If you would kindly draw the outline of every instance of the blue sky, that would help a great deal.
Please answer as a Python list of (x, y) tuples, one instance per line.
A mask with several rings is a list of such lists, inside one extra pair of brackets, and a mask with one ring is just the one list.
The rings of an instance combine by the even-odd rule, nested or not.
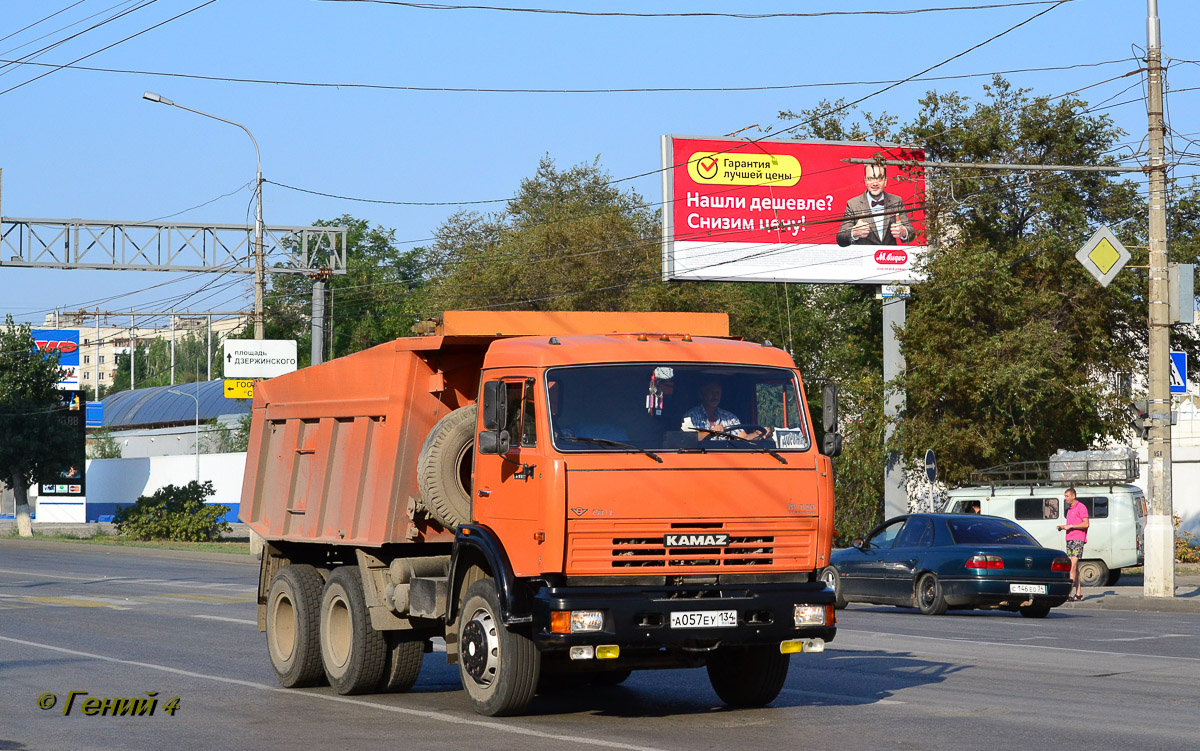
[[(779, 110), (812, 108), (821, 98), (857, 99), (884, 86), (852, 85), (767, 91), (573, 94), (456, 93), (252, 84), (136, 74), (62, 70), (0, 95), (0, 161), (4, 217), (148, 221), (207, 203), (170, 220), (238, 224), (251, 221), (254, 151), (246, 134), (228, 125), (142, 100), (145, 89), (247, 126), (259, 142), (265, 179), (325, 193), (393, 201), (471, 201), (508, 198), (547, 152), (563, 166), (598, 158), (615, 179), (659, 169), (659, 136), (666, 133), (720, 135), (751, 126), (780, 129)], [(917, 14), (758, 19), (594, 17), (467, 10), (428, 10), (381, 3), (304, 0), (218, 1), (78, 63), (96, 67), (235, 78), (420, 87), (576, 89), (770, 86), (906, 78), (1046, 9), (1047, 4)], [(1038, 94), (1060, 94), (1129, 72), (1145, 41), (1146, 4), (1140, 0), (1074, 0), (928, 75), (954, 75), (1121, 60), (1110, 65), (1008, 76)], [(0, 313), (36, 323), (56, 307), (192, 307), (188, 294), (206, 282), (174, 274), (0, 268)], [(305, 225), (347, 213), (396, 230), (398, 240), (421, 244), (456, 207), (398, 207), (319, 197), (267, 184), (263, 197), (266, 224)], [(596, 11), (769, 13), (900, 9), (987, 4), (988, 0), (827, 0), (720, 3), (536, 0), (519, 6)], [(76, 0), (8, 0), (0, 27), (0, 58), (9, 61), (84, 28), (57, 29), (105, 10), (89, 23), (147, 1), (85, 0), (47, 22), (13, 33)], [(38, 63), (68, 63), (201, 4), (204, 0), (159, 0), (35, 58)], [(1200, 60), (1194, 29), (1200, 24), (1200, 5), (1190, 0), (1160, 0), (1164, 55), (1181, 60)], [(930, 88), (979, 96), (984, 78), (908, 83), (867, 100), (862, 108), (910, 119), (920, 96)], [(1172, 128), (1195, 135), (1200, 90), (1168, 97)], [(1147, 126), (1144, 106), (1137, 101), (1107, 110), (1136, 147)], [(1131, 77), (1090, 88), (1081, 97), (1115, 104), (1142, 96)], [(249, 277), (196, 308), (250, 309), (252, 296)], [(1177, 61), (1167, 78), (1173, 90), (1200, 86), (1200, 66)], [(49, 69), (0, 63), (0, 92)], [(660, 179), (655, 175), (624, 182), (652, 201), (661, 199)]]

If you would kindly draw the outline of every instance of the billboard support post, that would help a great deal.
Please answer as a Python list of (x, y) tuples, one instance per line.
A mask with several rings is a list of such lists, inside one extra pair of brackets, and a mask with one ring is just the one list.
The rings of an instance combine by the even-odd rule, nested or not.
[[(895, 427), (895, 420), (905, 407), (905, 396), (902, 390), (892, 390), (894, 382), (905, 371), (905, 360), (896, 333), (904, 330), (906, 318), (906, 302), (903, 296), (883, 298), (883, 361), (885, 392), (884, 415), (887, 422), (885, 430), (885, 443), (890, 443)], [(886, 457), (884, 499), (884, 519), (908, 513), (908, 493), (903, 458), (897, 450), (889, 450)]]

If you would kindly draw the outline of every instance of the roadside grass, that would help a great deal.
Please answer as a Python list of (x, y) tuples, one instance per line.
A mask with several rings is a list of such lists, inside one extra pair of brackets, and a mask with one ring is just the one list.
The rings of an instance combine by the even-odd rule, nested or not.
[(134, 540), (97, 528), (92, 536), (83, 536), (71, 533), (55, 533), (51, 534), (35, 531), (31, 538), (22, 538), (18, 536), (17, 530), (15, 526), (8, 531), (7, 538), (16, 540), (29, 539), (43, 541), (54, 541), (106, 546), (150, 548), (168, 550), (212, 552), (245, 555), (251, 555), (251, 546), (247, 539), (241, 538), (204, 542), (146, 541)]
[[(1200, 575), (1200, 564), (1175, 562), (1175, 571), (1176, 575), (1186, 575), (1191, 576), (1196, 575)], [(1144, 569), (1141, 565), (1134, 567), (1125, 567), (1121, 569), (1123, 575), (1138, 576), (1144, 575)]]

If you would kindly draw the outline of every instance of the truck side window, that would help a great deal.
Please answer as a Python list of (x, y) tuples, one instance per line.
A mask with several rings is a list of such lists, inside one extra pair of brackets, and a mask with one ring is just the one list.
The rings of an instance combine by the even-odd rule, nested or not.
[(533, 387), (526, 388), (526, 381), (506, 381), (509, 408), (507, 430), (514, 446), (529, 447), (536, 447), (536, 429), (533, 400)]

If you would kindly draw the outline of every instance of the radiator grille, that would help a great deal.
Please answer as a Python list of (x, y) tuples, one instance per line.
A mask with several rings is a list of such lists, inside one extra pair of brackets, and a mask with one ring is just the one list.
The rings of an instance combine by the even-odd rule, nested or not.
[[(707, 523), (599, 522), (585, 521), (571, 522), (568, 531), (568, 570), (572, 573), (648, 573), (653, 570), (686, 571), (690, 573), (743, 571), (748, 572), (775, 569), (794, 570), (798, 567), (810, 568), (814, 553), (816, 519), (798, 519), (766, 522)], [(711, 534), (722, 531), (730, 536), (727, 546), (667, 547), (663, 541), (667, 534)]]

